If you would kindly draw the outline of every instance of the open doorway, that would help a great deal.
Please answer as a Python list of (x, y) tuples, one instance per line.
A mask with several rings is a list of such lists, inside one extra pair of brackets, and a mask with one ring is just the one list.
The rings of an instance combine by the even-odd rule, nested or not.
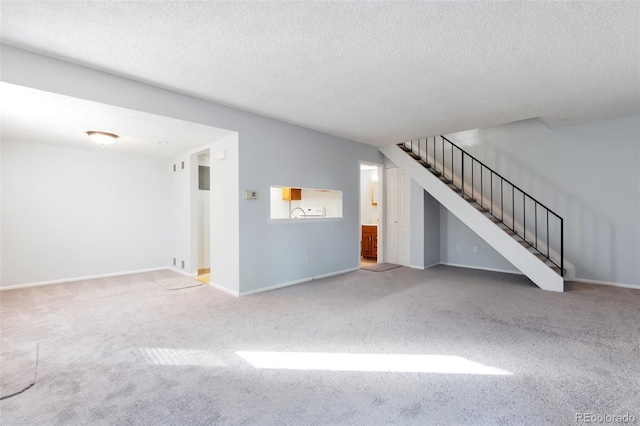
[(210, 158), (209, 149), (197, 155), (198, 175), (197, 184), (197, 279), (202, 282), (208, 284), (210, 283), (210, 222), (211, 212), (210, 208), (211, 204), (210, 193)]
[(360, 237), (360, 267), (370, 266), (377, 263), (381, 260), (381, 247), (380, 231), (382, 226), (381, 207), (382, 206), (380, 184), (382, 173), (382, 165), (361, 162), (360, 165)]

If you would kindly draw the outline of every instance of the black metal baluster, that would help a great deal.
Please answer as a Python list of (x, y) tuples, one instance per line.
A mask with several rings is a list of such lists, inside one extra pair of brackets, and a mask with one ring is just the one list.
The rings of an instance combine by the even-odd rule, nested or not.
[(503, 191), (504, 179), (501, 178), (501, 217), (501, 222), (505, 223), (504, 222), (504, 210), (503, 195)]
[(493, 214), (493, 172), (491, 169), (490, 180), (490, 212), (492, 216)]
[(536, 202), (534, 205), (534, 217), (535, 223), (534, 227), (535, 237), (535, 247), (537, 250), (538, 246), (538, 242), (537, 225), (537, 207), (538, 203)]
[(454, 157), (453, 152), (453, 148), (452, 144), (450, 148), (451, 150), (451, 182), (454, 183)]
[(445, 173), (445, 158), (444, 143), (444, 139), (441, 135), (442, 149), (442, 176), (446, 178)]
[(463, 199), (465, 195), (465, 189), (464, 170), (464, 151), (461, 150), (461, 186), (462, 192), (461, 192)]
[(549, 211), (547, 208), (547, 216), (546, 220), (547, 230), (547, 236), (546, 234), (547, 240), (547, 258), (551, 257), (550, 256), (549, 236)]
[(436, 166), (437, 162), (436, 164), (436, 137), (434, 137), (434, 148), (433, 163), (433, 167), (437, 172)]
[(481, 163), (481, 203), (480, 203), (483, 208), (484, 206), (484, 199), (483, 182), (483, 170), (484, 164)]
[(523, 226), (524, 240), (527, 241), (526, 232), (526, 199), (525, 197), (526, 195), (523, 191)]
[(517, 231), (515, 229), (515, 188), (513, 184), (511, 184), (512, 188), (512, 229), (516, 234), (517, 236)]
[(560, 267), (561, 275), (563, 278), (564, 276), (564, 257), (563, 252), (564, 248), (564, 244), (563, 237), (564, 239), (563, 228), (563, 220), (564, 219), (560, 218), (561, 230), (561, 263)]
[(472, 199), (475, 199), (475, 195), (474, 178), (474, 163), (475, 161), (473, 157), (472, 160), (472, 172), (471, 170), (472, 178)]

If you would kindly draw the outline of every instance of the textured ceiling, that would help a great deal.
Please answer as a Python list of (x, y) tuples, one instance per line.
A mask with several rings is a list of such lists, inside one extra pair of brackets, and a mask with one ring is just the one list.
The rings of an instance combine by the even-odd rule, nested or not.
[(551, 128), (640, 113), (640, 2), (393, 2), (114, 2), (2, 1), (1, 42), (155, 85), (373, 145), (539, 117)]
[[(5, 83), (0, 83), (0, 113), (2, 117), (1, 130), (2, 138), (20, 140), (35, 141), (43, 143), (60, 144), (112, 152), (168, 158), (173, 158), (191, 149), (197, 148), (232, 133), (229, 131), (155, 115), (41, 91)], [(101, 146), (92, 141), (85, 133), (90, 130), (106, 131), (117, 134), (119, 138), (110, 146)], [(158, 144), (160, 140), (169, 144)]]

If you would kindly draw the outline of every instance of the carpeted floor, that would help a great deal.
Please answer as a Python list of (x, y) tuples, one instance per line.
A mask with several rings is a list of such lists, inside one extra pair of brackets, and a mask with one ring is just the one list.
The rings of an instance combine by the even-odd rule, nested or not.
[(401, 267), (400, 265), (388, 263), (378, 263), (376, 264), (370, 265), (365, 267), (361, 267), (361, 269), (374, 272), (383, 272), (397, 268)]
[(575, 424), (576, 413), (631, 414), (640, 423), (640, 291), (571, 283), (566, 294), (544, 292), (520, 276), (440, 266), (424, 271), (400, 268), (377, 274), (363, 270), (238, 299), (205, 285), (167, 292), (157, 281), (180, 277), (173, 272), (165, 271), (0, 292), (2, 377), (10, 388), (33, 380), (36, 343), (38, 348), (37, 384), (23, 393), (0, 402), (0, 425), (128, 425), (372, 425), (395, 424), (544, 425)]

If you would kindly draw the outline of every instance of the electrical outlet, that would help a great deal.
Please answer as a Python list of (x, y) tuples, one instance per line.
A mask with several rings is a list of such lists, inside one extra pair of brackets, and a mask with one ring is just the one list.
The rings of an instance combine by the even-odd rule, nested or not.
[(254, 200), (258, 199), (258, 191), (252, 190), (245, 190), (244, 193), (244, 198), (248, 200)]
[(310, 260), (310, 255), (307, 254), (306, 257), (306, 262), (308, 263)]
[(459, 245), (456, 246), (456, 251), (459, 252), (461, 251), (461, 246)]
[(173, 266), (176, 266), (177, 265), (177, 261), (176, 258), (173, 258)]
[(86, 256), (86, 260), (88, 261), (92, 261), (93, 259), (93, 254), (91, 253), (87, 253)]
[(473, 247), (473, 252), (476, 253), (478, 252), (478, 247), (476, 246)]
[(185, 261), (183, 260), (181, 260), (181, 268), (184, 269), (185, 267)]

